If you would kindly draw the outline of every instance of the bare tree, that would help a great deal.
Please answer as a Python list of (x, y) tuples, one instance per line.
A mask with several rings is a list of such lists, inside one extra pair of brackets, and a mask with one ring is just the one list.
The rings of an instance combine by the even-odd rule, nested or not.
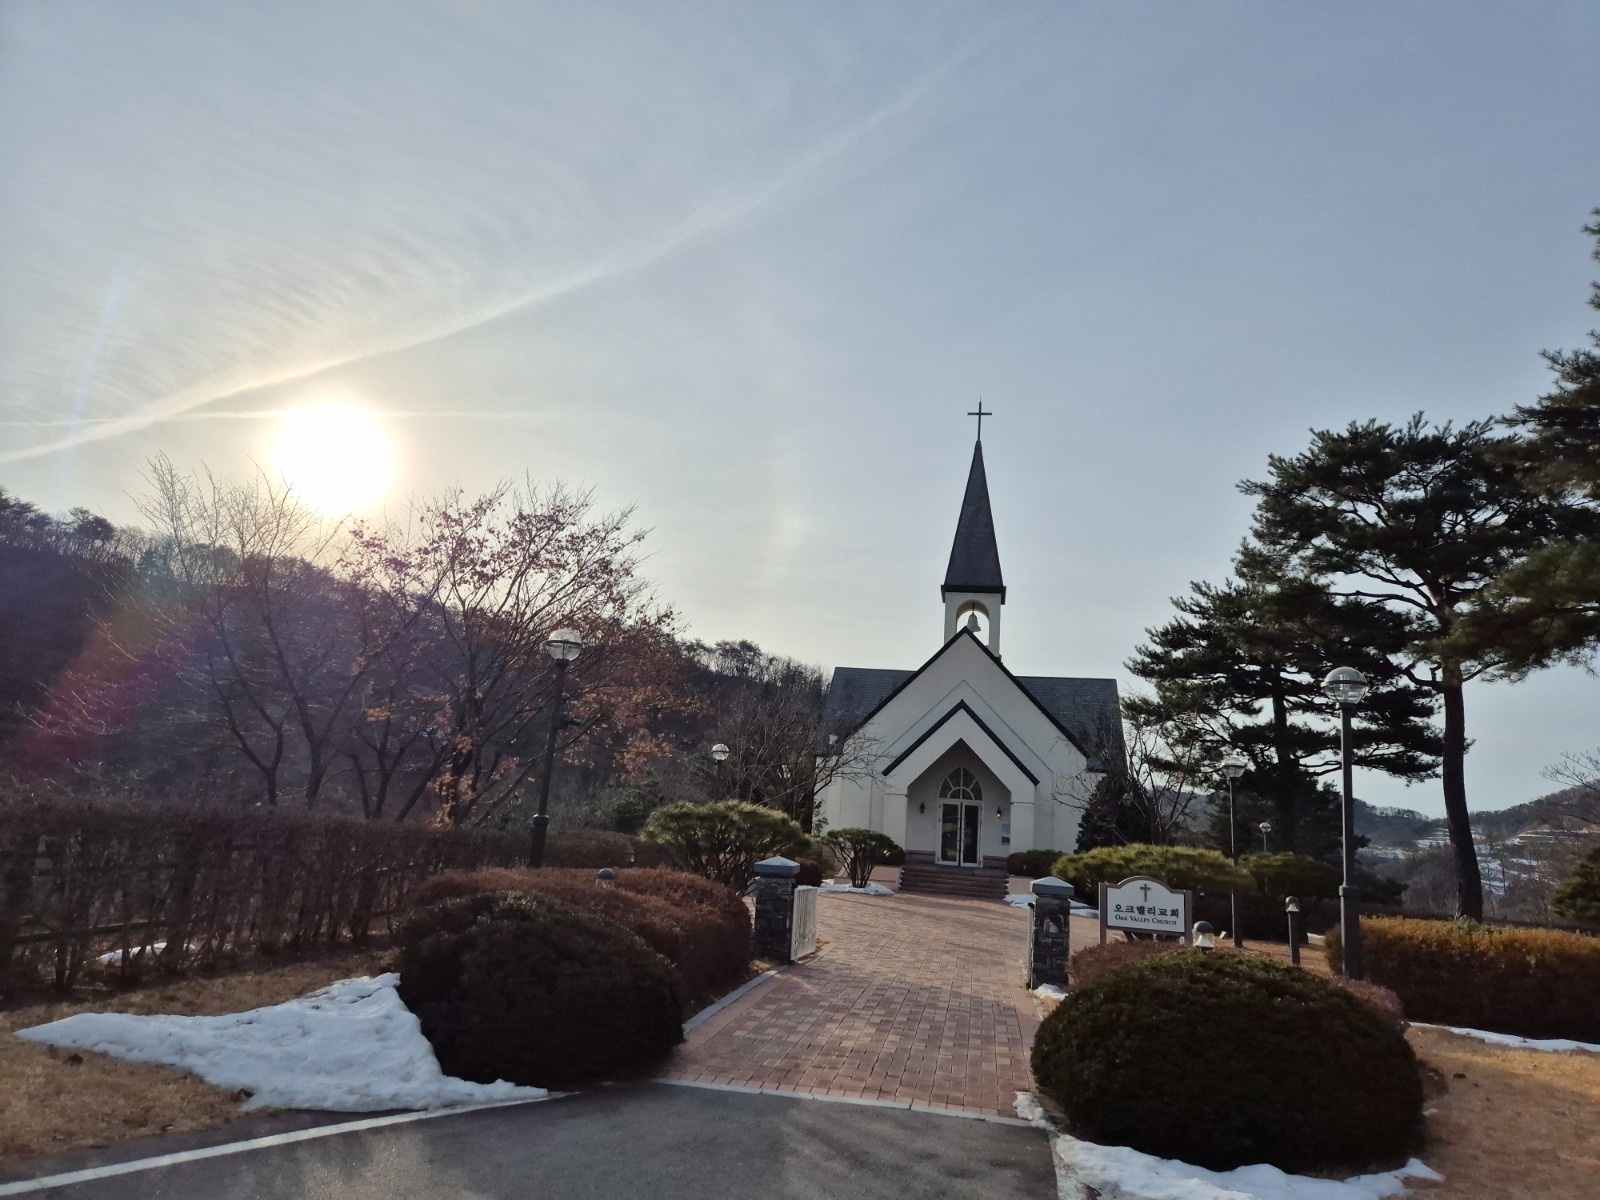
[(1543, 777), (1562, 786), (1563, 790), (1542, 800), (1539, 804), (1545, 819), (1554, 823), (1573, 823), (1583, 827), (1600, 829), (1600, 748), (1592, 751), (1568, 753), (1560, 762), (1545, 769)]
[(1134, 842), (1169, 844), (1185, 840), (1210, 794), (1209, 779), (1215, 769), (1196, 731), (1183, 721), (1131, 715), (1123, 720), (1121, 730), (1106, 725), (1092, 732), (1086, 751), (1105, 768), (1105, 774), (1087, 798), (1069, 786), (1056, 785), (1055, 800), (1080, 814), (1080, 846)]

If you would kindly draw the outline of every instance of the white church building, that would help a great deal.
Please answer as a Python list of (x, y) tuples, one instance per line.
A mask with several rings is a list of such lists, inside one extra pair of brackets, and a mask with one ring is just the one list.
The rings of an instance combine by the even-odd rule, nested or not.
[(1001, 659), (1001, 609), (1006, 601), (980, 439), (976, 444), (941, 595), (944, 609), (943, 643), (930, 658), (914, 671), (840, 666), (833, 672), (825, 708), (829, 725), (855, 769), (835, 773), (818, 798), (829, 828), (862, 827), (886, 833), (906, 850), (901, 889), (1000, 896), (1006, 889), (1005, 858), (1026, 849), (1073, 850), (1083, 805), (1104, 773), (1123, 756), (1118, 693), (1115, 680), (1015, 675)]

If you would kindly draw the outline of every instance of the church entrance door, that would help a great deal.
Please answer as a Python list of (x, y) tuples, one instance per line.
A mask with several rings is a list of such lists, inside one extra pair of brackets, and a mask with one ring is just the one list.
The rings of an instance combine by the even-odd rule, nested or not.
[(980, 805), (975, 803), (945, 801), (942, 805), (939, 851), (939, 861), (947, 865), (976, 866), (980, 864), (979, 843), (979, 827)]

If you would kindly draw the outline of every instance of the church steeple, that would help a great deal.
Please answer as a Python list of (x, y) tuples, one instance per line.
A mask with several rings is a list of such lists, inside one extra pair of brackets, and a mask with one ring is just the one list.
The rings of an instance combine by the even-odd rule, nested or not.
[(945, 636), (947, 640), (976, 613), (988, 627), (988, 647), (998, 655), (999, 649), (1000, 606), (1004, 603), (1006, 591), (1000, 565), (980, 439), (976, 442), (946, 575), (940, 592), (946, 607)]

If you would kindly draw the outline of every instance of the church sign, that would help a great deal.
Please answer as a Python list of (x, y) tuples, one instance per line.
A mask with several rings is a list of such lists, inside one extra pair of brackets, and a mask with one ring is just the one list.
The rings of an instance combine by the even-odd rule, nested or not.
[(1110, 929), (1141, 933), (1188, 937), (1190, 932), (1191, 892), (1171, 889), (1159, 880), (1148, 877), (1132, 877), (1114, 885), (1102, 883), (1099, 887), (1099, 903), (1102, 943)]

